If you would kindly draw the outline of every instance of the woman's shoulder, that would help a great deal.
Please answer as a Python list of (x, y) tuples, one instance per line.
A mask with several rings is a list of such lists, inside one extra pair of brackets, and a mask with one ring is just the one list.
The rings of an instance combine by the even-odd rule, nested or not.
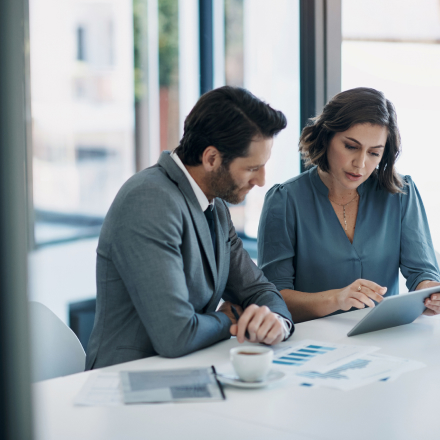
[(274, 193), (279, 192), (293, 193), (299, 189), (302, 189), (306, 187), (310, 186), (310, 173), (314, 170), (311, 169), (295, 176), (282, 183), (276, 184), (270, 189), (268, 193), (270, 192)]
[(405, 187), (403, 188), (402, 188), (405, 192), (405, 188), (407, 186), (413, 186), (414, 184), (414, 182), (411, 176), (409, 175), (405, 175), (399, 174), (399, 176), (404, 183), (405, 185)]
[(398, 175), (403, 185), (401, 188), (402, 192), (396, 193), (394, 194), (386, 190), (380, 183), (378, 178), (376, 174), (371, 175), (369, 179), (363, 184), (364, 188), (363, 190), (377, 194), (382, 193), (391, 197), (401, 197), (407, 195), (414, 190), (415, 186), (413, 179), (410, 175), (404, 175), (399, 173)]
[(304, 199), (310, 200), (311, 183), (309, 176), (309, 170), (296, 176), (291, 178), (283, 183), (276, 184), (266, 193), (265, 200), (265, 207), (268, 209), (273, 209), (289, 206), (291, 210), (295, 206), (302, 205)]

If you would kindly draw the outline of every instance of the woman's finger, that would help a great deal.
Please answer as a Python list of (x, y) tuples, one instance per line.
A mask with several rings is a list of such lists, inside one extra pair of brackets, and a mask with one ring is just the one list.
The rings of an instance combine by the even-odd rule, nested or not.
[(361, 279), (357, 279), (353, 284), (354, 286), (358, 286), (356, 288), (359, 286), (365, 286), (372, 290), (372, 291), (376, 292), (381, 295), (383, 295), (386, 293), (387, 289), (386, 287), (383, 287), (369, 280)]
[[(381, 302), (383, 299), (382, 295), (381, 295), (376, 292), (372, 290), (368, 287), (363, 285), (360, 285), (356, 291), (362, 293), (367, 296), (373, 300), (377, 302)], [(360, 290), (359, 288), (360, 286)]]
[(426, 299), (425, 302), (425, 306), (429, 309), (436, 313), (434, 314), (439, 314), (440, 312), (440, 299), (433, 299), (435, 298), (439, 298), (439, 297), (438, 293), (437, 295), (431, 295), (431, 297)]
[(361, 291), (357, 290), (356, 291), (352, 293), (352, 297), (353, 297), (364, 304), (370, 307), (375, 307), (375, 305), (373, 301), (365, 294)]
[(355, 307), (356, 308), (361, 309), (365, 308), (365, 304), (357, 299), (353, 297), (352, 297), (348, 299), (349, 308), (347, 309), (348, 311), (351, 307)]
[(426, 308), (424, 312), (423, 311), (423, 315), (430, 316), (434, 316), (438, 314), (431, 309), (427, 308)]

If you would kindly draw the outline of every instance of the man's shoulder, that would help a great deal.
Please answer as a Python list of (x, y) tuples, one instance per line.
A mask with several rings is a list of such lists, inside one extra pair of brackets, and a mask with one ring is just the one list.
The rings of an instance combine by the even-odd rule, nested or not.
[(149, 222), (165, 221), (171, 217), (180, 216), (186, 205), (184, 198), (176, 183), (172, 181), (162, 167), (156, 165), (138, 172), (127, 180), (118, 192), (106, 216), (105, 225), (114, 224), (120, 225), (129, 223), (130, 224), (144, 221), (147, 217)]
[(143, 170), (130, 177), (126, 182), (125, 182), (119, 191), (115, 199), (121, 202), (127, 199), (141, 199), (145, 202), (154, 202), (159, 204), (171, 198), (179, 198), (181, 194), (177, 185), (167, 174), (163, 168), (157, 165)]
[(160, 166), (154, 166), (137, 173), (128, 179), (120, 189), (108, 211), (101, 230), (99, 246), (102, 252), (106, 245), (113, 243), (130, 231), (162, 230), (164, 228), (169, 228), (173, 225), (180, 230), (182, 223), (182, 216), (187, 215), (187, 206), (183, 196), (176, 183), (171, 180)]
[(166, 172), (164, 168), (157, 164), (155, 165), (140, 171), (135, 174), (128, 179), (124, 184), (121, 189), (128, 191), (138, 188), (143, 188), (148, 187), (153, 189), (153, 191), (156, 187), (159, 192), (162, 188), (166, 188), (176, 186), (175, 182), (172, 181)]

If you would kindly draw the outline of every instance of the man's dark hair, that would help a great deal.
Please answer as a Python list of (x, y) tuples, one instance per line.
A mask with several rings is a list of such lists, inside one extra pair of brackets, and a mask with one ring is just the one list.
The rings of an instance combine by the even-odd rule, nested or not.
[(220, 152), (222, 159), (222, 165), (226, 166), (237, 157), (246, 157), (250, 143), (254, 140), (261, 138), (265, 139), (273, 137), (286, 127), (287, 121), (283, 113), (274, 109), (245, 89), (237, 87), (223, 86), (206, 93), (200, 98), (185, 120), (183, 137), (175, 151), (185, 165), (194, 166), (201, 164), (201, 158), (204, 151), (208, 146), (214, 146)]
[(397, 118), (394, 106), (381, 92), (371, 88), (360, 87), (341, 92), (333, 97), (326, 105), (321, 114), (309, 120), (308, 124), (303, 130), (299, 142), (299, 149), (306, 166), (317, 165), (323, 172), (329, 172), (329, 165), (327, 157), (327, 150), (333, 137), (336, 132), (344, 132), (354, 125), (367, 123), (387, 127), (388, 134), (383, 156), (377, 170), (373, 172), (381, 187), (391, 193), (402, 193), (403, 183), (395, 168), (395, 163), (401, 151), (401, 141), (400, 134), (397, 124)]

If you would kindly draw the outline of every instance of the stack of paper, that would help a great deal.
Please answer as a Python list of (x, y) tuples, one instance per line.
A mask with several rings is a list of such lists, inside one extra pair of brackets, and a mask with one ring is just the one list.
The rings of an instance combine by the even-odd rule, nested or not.
[(108, 373), (98, 372), (90, 376), (75, 400), (75, 405), (88, 406), (115, 406), (130, 403), (146, 403), (198, 401), (214, 400), (221, 400), (225, 399), (221, 384), (217, 381), (214, 367), (201, 368), (166, 370), (142, 371), (128, 371), (117, 373)]
[(377, 381), (393, 380), (405, 372), (421, 368), (426, 366), (420, 362), (374, 353), (379, 347), (365, 346), (341, 345), (309, 340), (305, 340), (289, 346), (276, 349), (273, 363), (285, 372), (289, 372), (291, 377), (301, 386), (322, 386), (335, 388), (343, 390), (350, 390)]

